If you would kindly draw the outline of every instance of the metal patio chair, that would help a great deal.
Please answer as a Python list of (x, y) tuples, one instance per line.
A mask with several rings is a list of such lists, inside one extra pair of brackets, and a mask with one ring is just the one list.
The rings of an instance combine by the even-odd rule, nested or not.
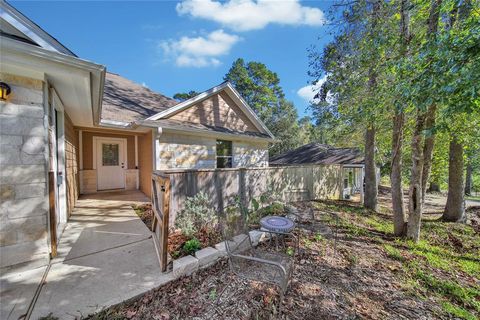
[(275, 285), (280, 289), (280, 293), (279, 314), (281, 314), (281, 305), (291, 277), (294, 267), (294, 259), (299, 245), (297, 237), (292, 232), (287, 233), (262, 230), (268, 238), (282, 237), (282, 246), (278, 246), (278, 241), (273, 246), (271, 241), (265, 241), (255, 246), (252, 244), (252, 240), (249, 234), (248, 215), (244, 213), (230, 211), (226, 213), (221, 220), (221, 224), (231, 271), (238, 276), (244, 279), (258, 281)]

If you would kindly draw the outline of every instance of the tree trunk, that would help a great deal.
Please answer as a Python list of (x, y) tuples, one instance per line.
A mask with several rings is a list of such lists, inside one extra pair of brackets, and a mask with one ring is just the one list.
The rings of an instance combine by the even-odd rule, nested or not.
[[(419, 240), (421, 223), (424, 192), (422, 188), (424, 182), (423, 178), (424, 168), (424, 145), (423, 132), (427, 115), (430, 113), (430, 120), (434, 122), (435, 116), (436, 106), (429, 106), (427, 113), (417, 109), (417, 114), (415, 128), (412, 139), (412, 161), (411, 178), (409, 192), (409, 212), (407, 232), (407, 237), (417, 242)], [(438, 28), (439, 10), (442, 0), (432, 0), (428, 20), (428, 35), (431, 41), (435, 39)], [(427, 170), (430, 171), (431, 163), (431, 156)], [(429, 146), (433, 149), (433, 140)]]
[(466, 172), (465, 191), (465, 195), (470, 196), (472, 191), (472, 180), (473, 168), (470, 162), (467, 166)]
[[(435, 140), (435, 136), (432, 131), (425, 139), (423, 150), (424, 162), (422, 173), (422, 203), (424, 202), (425, 198), (426, 189), (430, 174), (432, 163), (432, 159), (434, 147)], [(440, 12), (440, 7), (442, 3), (442, 0), (432, 0), (430, 9), (428, 27), (428, 34), (431, 41), (435, 41), (438, 28), (438, 23)], [(426, 124), (425, 126), (427, 130), (433, 130), (435, 126), (436, 120), (436, 116), (437, 106), (434, 102), (427, 108), (426, 119)]]
[(377, 211), (377, 196), (378, 190), (376, 174), (375, 153), (375, 129), (373, 125), (371, 125), (366, 129), (365, 140), (365, 185), (364, 206), (368, 209), (372, 210)]
[[(428, 180), (429, 180), (432, 163), (433, 154), (435, 141), (435, 135), (432, 133), (426, 137), (425, 140), (423, 149), (424, 163), (422, 174), (422, 202), (424, 202), (425, 198), (426, 189)], [(436, 111), (437, 107), (436, 104), (431, 104), (427, 110), (426, 121), (426, 126), (425, 124), (427, 130), (433, 130), (435, 126)]]
[(412, 161), (411, 178), (409, 192), (409, 202), (408, 206), (409, 212), (407, 232), (407, 237), (417, 242), (419, 240), (422, 214), (422, 183), (423, 161), (423, 132), (425, 120), (425, 114), (421, 110), (417, 110), (417, 113), (415, 129), (413, 134), (411, 147), (412, 149)]
[(464, 169), (463, 152), (463, 145), (454, 137), (450, 140), (449, 153), (449, 169), (448, 192), (447, 201), (444, 213), (441, 220), (452, 222), (459, 222), (465, 220), (464, 193), (463, 174)]
[[(406, 225), (407, 219), (404, 206), (404, 201), (402, 185), (402, 153), (403, 137), (404, 115), (403, 106), (400, 110), (396, 110), (393, 119), (392, 148), (391, 175), (391, 182), (392, 204), (393, 211), (394, 233), (397, 236), (403, 236), (406, 231)], [(400, 36), (402, 40), (402, 55), (407, 56), (408, 54), (408, 45), (410, 40), (409, 17), (409, 0), (402, 0), (400, 6), (400, 14), (401, 18), (400, 23)]]
[(395, 236), (401, 236), (405, 234), (407, 218), (404, 207), (404, 202), (402, 184), (402, 148), (403, 136), (404, 114), (401, 110), (395, 114), (393, 121), (392, 148), (391, 177), (391, 182), (392, 204), (393, 210), (394, 232)]

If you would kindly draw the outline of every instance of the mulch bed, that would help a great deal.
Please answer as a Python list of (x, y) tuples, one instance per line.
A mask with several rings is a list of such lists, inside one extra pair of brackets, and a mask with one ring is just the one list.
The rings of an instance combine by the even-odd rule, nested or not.
[(138, 205), (133, 206), (133, 208), (136, 213), (145, 224), (151, 232), (152, 230), (152, 225), (154, 214), (150, 203), (146, 204)]
[(191, 237), (188, 237), (181, 232), (181, 230), (177, 230), (169, 232), (168, 243), (168, 253), (176, 259), (185, 256), (189, 254), (182, 249), (185, 242), (193, 238), (198, 239), (201, 245), (201, 248), (212, 247), (223, 240), (220, 231), (215, 229), (213, 230), (205, 229), (198, 232)]

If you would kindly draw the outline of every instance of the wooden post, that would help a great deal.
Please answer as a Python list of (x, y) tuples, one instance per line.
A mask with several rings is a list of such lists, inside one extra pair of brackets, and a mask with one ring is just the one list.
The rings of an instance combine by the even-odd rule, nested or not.
[(160, 267), (162, 272), (165, 272), (167, 267), (168, 249), (168, 236), (169, 222), (170, 200), (170, 179), (168, 176), (164, 176), (157, 173), (153, 173), (152, 178), (152, 208), (154, 215), (152, 224), (152, 228), (157, 245)]
[(55, 177), (55, 172), (50, 170), (48, 174), (49, 192), (49, 220), (50, 230), (51, 240), (50, 238), (51, 244), (51, 258), (54, 258), (57, 254), (57, 231), (56, 212), (55, 199), (56, 201), (55, 192), (56, 188)]

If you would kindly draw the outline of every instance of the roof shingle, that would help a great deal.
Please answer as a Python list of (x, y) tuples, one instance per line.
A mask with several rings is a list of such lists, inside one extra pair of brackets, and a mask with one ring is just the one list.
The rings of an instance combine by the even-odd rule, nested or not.
[(364, 164), (364, 155), (358, 148), (337, 148), (329, 145), (317, 143), (311, 143), (270, 158), (269, 162), (271, 166), (288, 165), (311, 164)]
[(113, 73), (106, 73), (101, 119), (105, 120), (109, 120), (125, 122), (130, 122), (142, 120), (175, 105), (179, 102), (172, 99), (125, 78)]

